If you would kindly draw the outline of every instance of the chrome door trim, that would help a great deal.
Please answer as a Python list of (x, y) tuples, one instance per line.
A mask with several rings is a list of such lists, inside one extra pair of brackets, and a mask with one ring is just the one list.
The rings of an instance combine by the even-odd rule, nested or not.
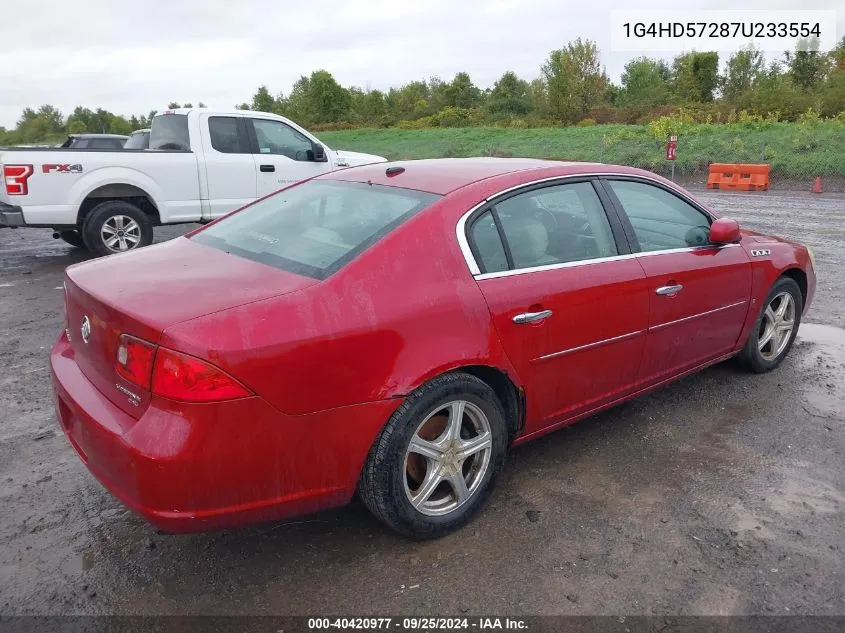
[(627, 339), (645, 333), (645, 330), (638, 330), (614, 337), (597, 341), (579, 346), (544, 355), (534, 359), (530, 362), (542, 361), (585, 350), (590, 349), (607, 344)]
[[(713, 245), (656, 251), (643, 252), (606, 258), (602, 258), (530, 268), (505, 271), (498, 273), (481, 273), (470, 247), (466, 235), (466, 223), (473, 214), (496, 198), (518, 190), (539, 184), (576, 179), (603, 177), (619, 177), (623, 179), (651, 182), (666, 187), (667, 183), (656, 178), (638, 174), (622, 174), (614, 172), (596, 171), (583, 173), (553, 176), (524, 183), (501, 190), (485, 198), (462, 215), (456, 224), (456, 238), (471, 274), (478, 279), (487, 279), (493, 276), (505, 276), (565, 267), (572, 265), (586, 265), (599, 261), (608, 261), (636, 256), (648, 256), (710, 248), (723, 248), (741, 246), (737, 244)], [(673, 193), (704, 213), (714, 221), (717, 217), (701, 206), (701, 203), (688, 196), (685, 192), (672, 188)]]
[(747, 304), (749, 300), (743, 300), (738, 302), (733, 303), (714, 309), (675, 320), (655, 325), (649, 327), (649, 331), (657, 330), (662, 328), (692, 320), (732, 308)]

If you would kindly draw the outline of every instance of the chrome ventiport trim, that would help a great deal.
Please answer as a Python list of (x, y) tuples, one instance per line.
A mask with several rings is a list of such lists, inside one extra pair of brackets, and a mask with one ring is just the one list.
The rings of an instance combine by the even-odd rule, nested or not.
[(737, 302), (707, 311), (664, 323), (649, 327), (649, 331), (655, 330), (688, 321), (715, 313), (721, 311), (747, 304), (749, 300), (745, 300)]
[(630, 338), (645, 333), (645, 330), (640, 330), (618, 336), (571, 348), (545, 355), (537, 358), (532, 361), (533, 362), (546, 360), (581, 351)]

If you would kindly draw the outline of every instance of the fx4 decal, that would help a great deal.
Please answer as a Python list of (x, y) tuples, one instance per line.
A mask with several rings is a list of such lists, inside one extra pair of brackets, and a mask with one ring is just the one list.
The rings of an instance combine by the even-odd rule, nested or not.
[(83, 169), (81, 164), (45, 164), (41, 166), (44, 174), (53, 173), (82, 173)]
[(771, 250), (767, 249), (760, 249), (758, 250), (751, 250), (751, 255), (755, 257), (771, 255)]

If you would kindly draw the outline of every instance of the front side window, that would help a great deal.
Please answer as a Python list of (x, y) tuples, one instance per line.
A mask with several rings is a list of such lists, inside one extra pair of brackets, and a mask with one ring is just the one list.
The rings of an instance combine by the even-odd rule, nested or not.
[(434, 194), (395, 187), (326, 180), (312, 180), (277, 193), (223, 219), (192, 236), (198, 242), (246, 258), (302, 275), (323, 279), (357, 256), (407, 219), (440, 198)]
[(253, 119), (252, 121), (257, 139), (258, 149), (259, 154), (283, 155), (293, 160), (302, 161), (313, 161), (313, 150), (312, 141), (292, 128), (278, 121), (263, 119)]
[(223, 153), (249, 153), (248, 148), (248, 144), (243, 134), (237, 117), (233, 117), (214, 116), (208, 118), (209, 134), (212, 148)]
[(607, 216), (599, 198), (590, 182), (579, 182), (551, 186), (522, 193), (495, 204), (495, 211), (499, 220), (516, 269), (571, 262), (613, 256), (618, 252)]
[(710, 218), (690, 204), (679, 197), (657, 186), (641, 182), (625, 180), (610, 180), (608, 183), (618, 199), (631, 224), (642, 251), (655, 251), (708, 245), (709, 241)]

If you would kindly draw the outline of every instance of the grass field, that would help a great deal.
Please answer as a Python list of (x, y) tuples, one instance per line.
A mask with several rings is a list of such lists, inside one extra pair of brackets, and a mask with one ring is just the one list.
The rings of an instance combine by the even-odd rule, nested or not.
[[(586, 127), (571, 127), (520, 129), (483, 127), (410, 130), (394, 129), (363, 129), (322, 132), (319, 136), (333, 148), (380, 154), (392, 160), (439, 157), (494, 156), (512, 156), (620, 163), (666, 173), (669, 169), (664, 157), (665, 141), (655, 139), (644, 125), (598, 125)], [(678, 175), (688, 176), (706, 173), (710, 162), (743, 163), (767, 163), (772, 165), (772, 179), (804, 179), (815, 175), (845, 177), (845, 121), (821, 121), (810, 124), (786, 123), (741, 124), (693, 124), (679, 136), (675, 168)]]

